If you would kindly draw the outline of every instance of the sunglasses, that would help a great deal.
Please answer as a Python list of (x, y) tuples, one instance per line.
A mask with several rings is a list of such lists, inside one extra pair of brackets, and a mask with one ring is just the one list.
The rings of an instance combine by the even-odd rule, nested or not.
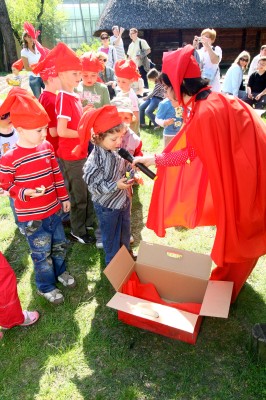
[(108, 37), (103, 37), (100, 39), (104, 40), (108, 40), (110, 38)]
[(3, 120), (7, 119), (10, 115), (10, 113), (6, 113), (6, 114), (1, 115), (0, 119)]
[(248, 62), (248, 59), (242, 58), (239, 59), (242, 61)]

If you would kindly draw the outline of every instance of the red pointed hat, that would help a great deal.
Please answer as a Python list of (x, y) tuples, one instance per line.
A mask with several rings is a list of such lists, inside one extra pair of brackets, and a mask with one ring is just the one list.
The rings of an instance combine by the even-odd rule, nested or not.
[(120, 78), (132, 79), (135, 81), (137, 81), (141, 76), (138, 70), (136, 63), (132, 60), (118, 60), (115, 64), (115, 75)]
[(19, 71), (20, 71), (22, 70), (24, 65), (23, 66), (23, 62), (22, 59), (21, 59), (17, 60), (17, 61), (13, 63), (11, 67), (14, 68), (15, 68)]
[(35, 97), (25, 90), (25, 89), (13, 87), (9, 92), (4, 102), (0, 107), (0, 115), (10, 113), (10, 119), (15, 128), (20, 127), (26, 129), (36, 129), (47, 125), (50, 120), (45, 110)]
[(85, 72), (97, 72), (97, 73), (104, 70), (104, 67), (101, 61), (96, 57), (96, 53), (92, 52), (85, 52), (80, 58), (82, 65), (82, 71)]
[(50, 65), (48, 66), (54, 65), (57, 73), (71, 70), (80, 71), (82, 70), (82, 65), (80, 59), (73, 50), (68, 47), (65, 43), (59, 42), (48, 54), (43, 61), (44, 64), (38, 63), (37, 67), (34, 70), (36, 74), (40, 72), (44, 65)]
[(46, 57), (45, 59), (40, 62), (36, 63), (38, 64), (31, 65), (32, 70), (35, 75), (40, 74), (41, 78), (45, 81), (47, 81), (49, 77), (57, 77), (58, 75), (56, 71), (55, 66), (54, 59), (50, 59)]
[(193, 54), (195, 49), (192, 45), (188, 45), (184, 47), (172, 52), (168, 52), (163, 54), (163, 59), (162, 72), (167, 75), (173, 87), (177, 99), (181, 104), (181, 96), (180, 87), (182, 83), (184, 78), (197, 78), (201, 77), (201, 73), (200, 68)]
[(92, 129), (94, 134), (99, 135), (97, 134), (103, 133), (116, 126), (122, 123), (122, 121), (115, 106), (107, 105), (100, 108), (88, 111), (83, 114), (80, 120), (78, 127), (78, 132), (80, 140), (80, 145), (76, 146), (72, 153), (79, 155), (84, 146), (87, 146), (90, 139), (91, 139)]

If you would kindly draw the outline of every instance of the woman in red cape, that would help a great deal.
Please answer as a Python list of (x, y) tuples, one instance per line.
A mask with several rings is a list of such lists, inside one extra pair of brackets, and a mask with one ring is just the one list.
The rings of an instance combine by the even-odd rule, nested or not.
[(169, 144), (162, 154), (153, 156), (136, 157), (134, 163), (141, 162), (148, 166), (155, 164), (158, 169), (149, 211), (147, 227), (154, 230), (157, 235), (163, 237), (165, 233), (165, 228), (180, 225), (191, 228), (202, 225), (216, 225), (217, 230), (211, 256), (217, 267), (212, 271), (211, 279), (234, 281), (233, 302), (256, 264), (258, 257), (266, 253), (266, 126), (250, 107), (238, 99), (210, 91), (206, 80), (201, 78), (200, 69), (193, 54), (194, 48), (189, 45), (171, 53), (165, 53), (163, 58), (162, 77), (169, 98), (175, 98), (184, 109), (184, 126), (178, 135)]

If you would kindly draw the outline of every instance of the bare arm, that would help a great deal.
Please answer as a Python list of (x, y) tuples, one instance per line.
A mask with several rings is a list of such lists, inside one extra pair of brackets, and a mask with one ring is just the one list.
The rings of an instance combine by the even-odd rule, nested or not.
[(32, 70), (30, 66), (29, 65), (28, 59), (27, 58), (22, 56), (21, 58), (22, 58), (24, 68), (26, 71), (30, 71)]
[(65, 118), (58, 118), (57, 132), (59, 137), (74, 138), (78, 138), (79, 136), (77, 131), (67, 128), (67, 126), (68, 120)]
[(51, 127), (50, 129), (49, 127), (49, 132), (52, 137), (58, 137), (57, 128), (55, 127)]

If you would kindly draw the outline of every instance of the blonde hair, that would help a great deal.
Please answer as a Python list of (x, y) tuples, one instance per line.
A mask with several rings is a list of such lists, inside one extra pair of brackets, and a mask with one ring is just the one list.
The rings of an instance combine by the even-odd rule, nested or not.
[(215, 30), (210, 28), (208, 28), (204, 29), (201, 33), (201, 37), (202, 36), (206, 34), (208, 34), (209, 35), (211, 40), (214, 42), (216, 38), (216, 32)]
[(245, 67), (244, 71), (248, 69), (248, 66), (250, 62), (250, 53), (245, 50), (243, 51), (238, 55), (233, 64), (237, 64), (240, 65), (240, 59), (244, 57), (245, 57), (249, 60), (248, 61)]

